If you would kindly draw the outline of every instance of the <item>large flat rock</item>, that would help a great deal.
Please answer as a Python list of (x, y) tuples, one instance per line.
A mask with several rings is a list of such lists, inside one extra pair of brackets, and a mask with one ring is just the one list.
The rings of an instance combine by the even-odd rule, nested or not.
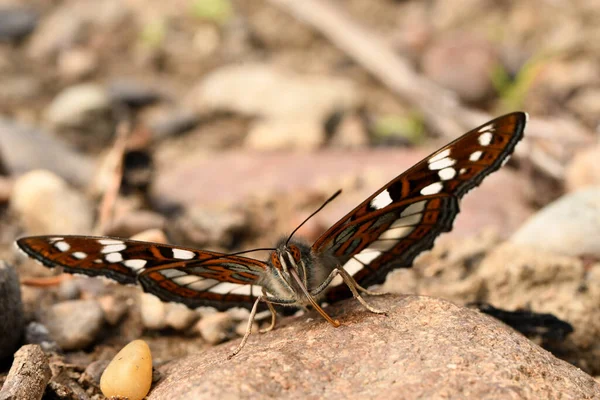
[(328, 312), (343, 323), (337, 330), (314, 314), (285, 319), (274, 331), (261, 335), (253, 335), (242, 352), (231, 360), (226, 357), (238, 343), (232, 342), (171, 362), (161, 368), (162, 378), (148, 395), (149, 400), (284, 398), (318, 399), (323, 398), (363, 399), (368, 398), (407, 399), (451, 398), (470, 399), (532, 399), (555, 398), (567, 399), (600, 398), (600, 384), (581, 370), (555, 357), (515, 331), (490, 317), (446, 301), (428, 297), (388, 295), (367, 299), (372, 305), (389, 311), (387, 316), (371, 314), (353, 299), (330, 307)]

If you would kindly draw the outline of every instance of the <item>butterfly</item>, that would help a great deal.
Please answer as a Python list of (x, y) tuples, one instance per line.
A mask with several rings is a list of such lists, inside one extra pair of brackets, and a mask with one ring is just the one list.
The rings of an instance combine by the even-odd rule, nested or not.
[[(165, 301), (182, 303), (190, 307), (211, 306), (221, 310), (239, 306), (251, 309), (249, 328), (258, 310), (268, 307), (272, 313), (271, 330), (275, 324), (275, 305), (316, 309), (331, 325), (340, 326), (339, 321), (333, 319), (318, 305), (323, 301), (331, 303), (353, 296), (372, 312), (383, 313), (365, 302), (361, 293), (373, 294), (366, 288), (383, 282), (392, 269), (410, 267), (416, 256), (432, 247), (435, 240), (441, 233), (449, 231), (459, 210), (459, 201), (467, 192), (480, 184), (485, 177), (505, 164), (523, 136), (527, 113), (515, 112), (495, 119), (470, 131), (427, 157), (382, 187), (322, 234), (312, 245), (290, 237), (279, 242), (265, 262), (244, 256), (111, 237), (67, 236), (62, 235), (25, 237), (17, 240), (17, 246), (29, 256), (50, 268), (62, 267), (65, 272), (93, 276), (103, 276), (124, 284), (139, 284), (146, 291)], [(234, 354), (243, 347), (250, 333), (249, 329)], [(340, 190), (313, 214), (338, 195)]]

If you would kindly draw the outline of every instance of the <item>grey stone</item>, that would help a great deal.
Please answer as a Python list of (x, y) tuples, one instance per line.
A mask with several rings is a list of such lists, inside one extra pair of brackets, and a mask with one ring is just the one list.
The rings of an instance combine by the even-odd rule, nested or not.
[(23, 339), (24, 327), (24, 318), (19, 278), (14, 268), (2, 260), (0, 260), (0, 355), (0, 359), (5, 359), (13, 354)]
[(42, 321), (47, 327), (51, 336), (63, 350), (77, 350), (84, 349), (94, 343), (104, 323), (104, 318), (102, 309), (98, 303), (94, 300), (72, 300), (58, 303), (49, 308), (42, 316)]
[(589, 255), (600, 258), (600, 217), (600, 187), (595, 186), (579, 190), (570, 194), (565, 195), (541, 210), (522, 225), (520, 229), (509, 238), (511, 243), (530, 246), (539, 249), (567, 255)]

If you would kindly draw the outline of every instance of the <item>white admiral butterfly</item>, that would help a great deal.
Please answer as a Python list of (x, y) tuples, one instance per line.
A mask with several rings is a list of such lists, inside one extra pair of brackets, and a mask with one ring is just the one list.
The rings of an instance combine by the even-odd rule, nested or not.
[[(20, 238), (16, 243), (26, 254), (50, 268), (61, 266), (65, 272), (107, 277), (124, 284), (140, 284), (146, 292), (153, 294), (165, 301), (180, 302), (190, 307), (211, 306), (221, 310), (238, 306), (252, 309), (249, 328), (258, 309), (268, 306), (273, 315), (271, 330), (275, 322), (274, 305), (302, 307), (312, 306), (332, 325), (339, 326), (339, 322), (330, 318), (319, 305), (320, 301), (335, 302), (353, 295), (372, 312), (382, 312), (369, 306), (358, 293), (371, 285), (383, 283), (387, 274), (393, 269), (410, 267), (418, 254), (431, 248), (437, 235), (451, 230), (453, 221), (459, 210), (459, 199), (505, 163), (522, 137), (527, 118), (526, 113), (516, 112), (495, 119), (471, 131), (427, 157), (377, 191), (325, 232), (312, 246), (290, 238), (281, 240), (265, 262), (241, 256), (117, 238), (77, 236), (39, 236)], [(249, 334), (249, 329), (234, 355), (242, 348)]]

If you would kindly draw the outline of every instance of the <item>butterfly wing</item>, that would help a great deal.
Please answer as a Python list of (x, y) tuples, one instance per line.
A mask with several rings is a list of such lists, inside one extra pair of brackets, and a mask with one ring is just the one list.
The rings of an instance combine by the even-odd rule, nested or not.
[[(518, 142), (522, 139), (527, 117), (525, 113), (517, 112), (500, 117), (472, 130), (429, 156), (384, 186), (343, 218), (320, 237), (312, 247), (312, 251), (323, 260), (333, 260), (351, 274), (358, 283), (364, 287), (383, 282), (391, 269), (410, 267), (418, 254), (431, 248), (438, 234), (451, 230), (454, 219), (459, 211), (459, 199), (470, 190), (479, 185), (486, 176), (500, 168), (509, 158)], [(336, 285), (328, 293), (328, 300), (332, 302), (352, 295), (345, 285)]]
[(262, 293), (259, 283), (264, 276), (266, 267), (265, 263), (249, 258), (162, 244), (107, 237), (75, 236), (34, 236), (18, 239), (17, 244), (26, 254), (50, 268), (61, 267), (68, 273), (105, 277), (123, 284), (140, 284), (146, 292), (156, 295), (163, 301), (180, 302), (192, 308), (203, 306), (211, 306), (221, 310), (236, 306), (251, 307), (256, 297)]

